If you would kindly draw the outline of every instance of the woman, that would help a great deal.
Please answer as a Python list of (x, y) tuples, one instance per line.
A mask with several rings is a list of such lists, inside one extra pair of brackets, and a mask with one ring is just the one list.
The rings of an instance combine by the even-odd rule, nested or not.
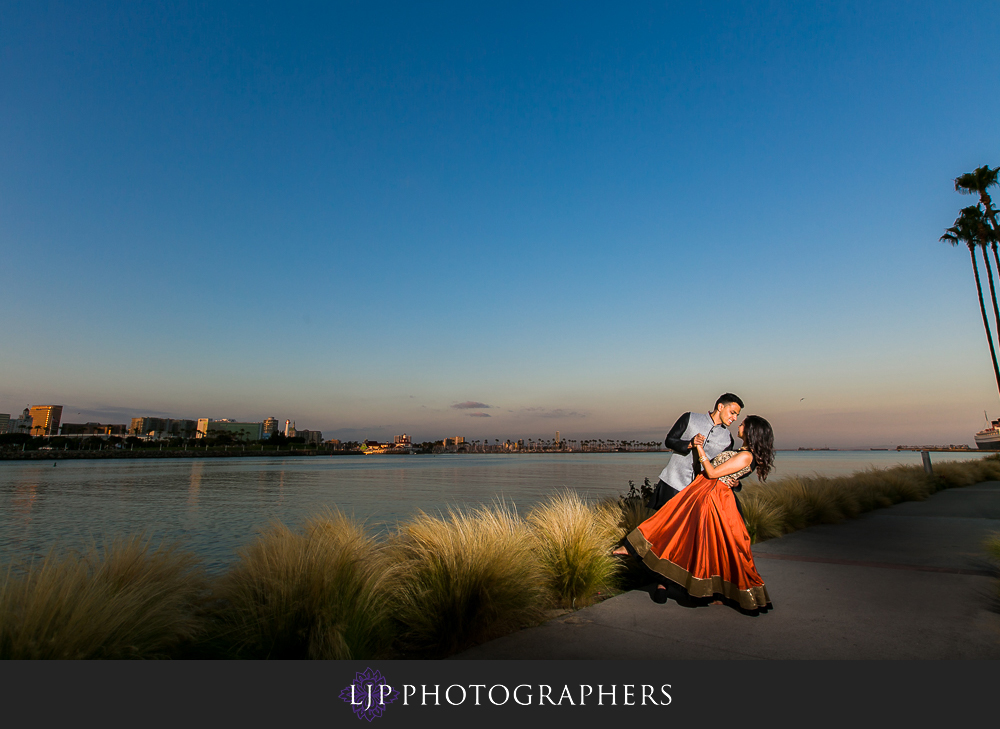
[[(722, 596), (736, 602), (745, 610), (758, 610), (770, 606), (770, 601), (765, 586), (755, 567), (751, 552), (749, 535), (732, 490), (754, 469), (762, 482), (774, 466), (773, 433), (768, 422), (759, 416), (748, 416), (737, 431), (744, 444), (738, 451), (725, 451), (709, 461), (703, 449), (704, 436), (695, 436), (693, 444), (704, 472), (675, 497), (628, 535), (626, 547), (657, 575), (680, 585), (693, 597)], [(657, 592), (659, 602), (665, 601), (666, 591), (661, 583)]]

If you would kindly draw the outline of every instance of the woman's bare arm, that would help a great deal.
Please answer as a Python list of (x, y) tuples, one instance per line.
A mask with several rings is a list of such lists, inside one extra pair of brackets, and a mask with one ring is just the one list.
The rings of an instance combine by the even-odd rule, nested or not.
[(711, 460), (707, 456), (702, 445), (696, 445), (696, 451), (700, 462), (706, 476), (713, 479), (732, 474), (750, 465), (752, 461), (752, 455), (746, 451), (742, 451), (728, 460), (717, 466), (712, 465)]

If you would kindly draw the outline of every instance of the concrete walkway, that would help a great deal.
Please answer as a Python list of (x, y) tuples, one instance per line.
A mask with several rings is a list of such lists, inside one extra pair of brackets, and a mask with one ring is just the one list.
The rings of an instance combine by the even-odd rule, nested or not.
[(453, 657), (457, 659), (1000, 659), (1000, 601), (997, 597), (997, 576), (982, 547), (983, 538), (1000, 531), (1000, 481), (942, 491), (923, 502), (909, 502), (878, 510), (841, 524), (816, 526), (753, 546), (753, 554), (774, 605), (773, 610), (751, 617), (725, 605), (683, 606), (672, 597), (665, 605), (651, 599), (652, 585), (475, 647)]

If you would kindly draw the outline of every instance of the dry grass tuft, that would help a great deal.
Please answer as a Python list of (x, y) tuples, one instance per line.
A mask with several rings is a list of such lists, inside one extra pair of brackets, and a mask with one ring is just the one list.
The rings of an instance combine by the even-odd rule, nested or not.
[(556, 604), (566, 608), (581, 607), (592, 602), (597, 593), (611, 587), (621, 563), (610, 554), (620, 538), (618, 524), (620, 515), (605, 507), (591, 507), (575, 492), (566, 491), (553, 496), (545, 503), (534, 508), (527, 518), (537, 544), (537, 552), (546, 584)]
[(442, 656), (538, 621), (548, 597), (540, 564), (534, 549), (536, 542), (524, 521), (508, 506), (500, 503), (492, 508), (449, 511), (448, 516), (434, 517), (422, 512), (401, 526), (388, 545), (388, 552), (400, 569), (396, 592), (398, 604), (396, 615), (400, 625), (400, 646), (404, 651), (421, 655)]
[[(985, 551), (989, 558), (994, 562), (998, 574), (1000, 574), (1000, 533), (994, 533), (985, 539), (983, 545)], [(994, 609), (1000, 610), (1000, 580), (996, 580), (995, 585), (996, 591)]]
[(0, 659), (95, 659), (168, 658), (199, 637), (204, 624), (198, 609), (206, 594), (207, 582), (194, 556), (163, 545), (155, 547), (143, 535), (117, 540), (102, 550), (95, 548), (84, 554), (73, 552), (59, 557), (54, 548), (40, 563), (7, 564), (0, 587)]
[(985, 540), (985, 549), (990, 558), (997, 562), (1000, 566), (1000, 534), (993, 534)]
[(872, 468), (842, 477), (794, 477), (766, 483), (746, 485), (740, 497), (753, 541), (758, 542), (816, 524), (833, 523), (858, 516), (862, 513), (906, 501), (922, 500), (941, 489), (1000, 479), (1000, 458), (991, 456), (973, 461), (956, 462), (947, 461), (933, 465), (934, 475), (928, 475), (919, 466), (897, 466), (883, 469)]
[(744, 490), (739, 496), (752, 544), (783, 535), (785, 522), (783, 507), (763, 497), (759, 490)]
[(942, 488), (958, 487), (970, 485), (987, 481), (1000, 481), (1000, 456), (990, 456), (981, 459), (961, 462), (956, 461), (937, 463), (933, 465), (934, 474), (942, 483)]
[(262, 658), (360, 659), (384, 656), (392, 640), (388, 590), (393, 574), (374, 539), (357, 523), (338, 511), (331, 511), (307, 521), (301, 534), (277, 522), (241, 551), (238, 562), (219, 580), (216, 642), (229, 657)]

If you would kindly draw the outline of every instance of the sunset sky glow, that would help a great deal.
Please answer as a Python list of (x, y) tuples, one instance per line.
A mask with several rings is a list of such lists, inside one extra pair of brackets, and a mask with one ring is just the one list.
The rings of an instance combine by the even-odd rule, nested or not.
[(17, 413), (28, 404), (64, 404), (63, 422), (127, 423), (134, 415), (292, 420), (329, 438), (549, 437), (659, 440), (682, 411), (710, 409), (719, 393), (733, 391), (773, 424), (779, 447), (892, 447), (898, 444), (966, 443), (1000, 407), (967, 252), (937, 240), (971, 198), (955, 194), (952, 179), (981, 165), (1000, 166), (1000, 63), (969, 60), (1000, 37), (1000, 6), (993, 2), (661, 3), (620, 6), (580, 3), (69, 3), (5, 2), (0, 10), (0, 373), (0, 411)]

